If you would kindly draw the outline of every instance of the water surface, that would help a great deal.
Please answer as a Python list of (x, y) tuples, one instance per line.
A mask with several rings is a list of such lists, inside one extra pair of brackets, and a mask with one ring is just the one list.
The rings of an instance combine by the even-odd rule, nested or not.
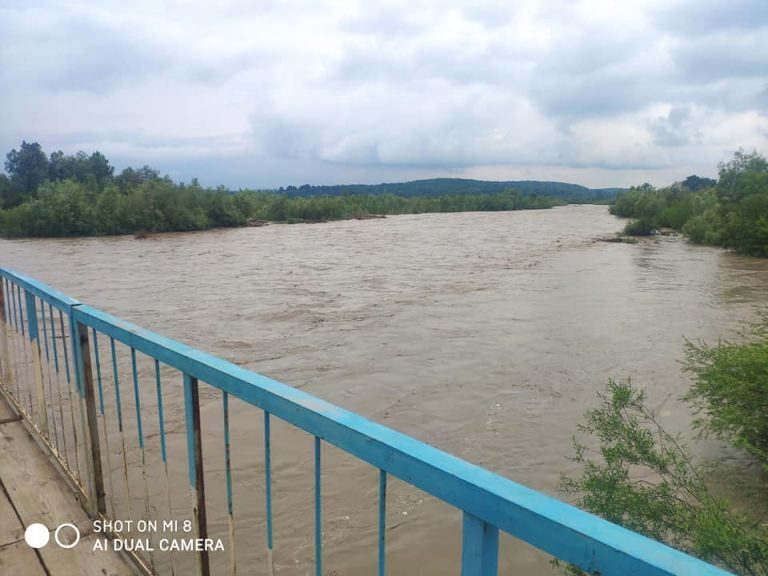
[[(768, 261), (741, 257), (667, 237), (627, 245), (595, 242), (596, 237), (618, 231), (624, 224), (600, 206), (569, 206), (539, 211), (410, 215), (312, 225), (283, 225), (155, 236), (143, 241), (131, 237), (0, 241), (0, 263), (42, 280), (87, 303), (297, 387), (534, 488), (556, 496), (559, 474), (577, 472), (569, 458), (576, 426), (609, 377), (630, 377), (648, 390), (650, 402), (667, 428), (690, 435), (691, 412), (679, 399), (689, 382), (679, 369), (684, 340), (731, 338), (768, 298)], [(371, 574), (375, 566), (377, 472), (329, 448), (324, 451), (324, 533), (326, 573)], [(401, 483), (392, 481), (388, 512), (389, 566), (393, 574), (457, 574), (461, 515)], [(280, 574), (312, 573), (312, 440), (304, 434), (277, 425), (275, 432), (275, 559)], [(263, 497), (260, 412), (235, 402), (232, 434), (239, 563), (263, 568)], [(212, 529), (226, 538), (221, 479), (220, 400), (205, 392), (204, 420), (209, 464)], [(502, 538), (501, 573), (536, 574), (549, 572), (546, 556), (509, 538)], [(183, 493), (185, 466), (181, 425), (182, 399), (179, 381), (166, 386), (171, 446), (182, 456), (170, 462), (172, 479)], [(705, 457), (721, 449), (709, 442), (697, 448)], [(216, 557), (216, 568), (226, 569), (228, 559)], [(147, 447), (157, 454), (156, 438)]]

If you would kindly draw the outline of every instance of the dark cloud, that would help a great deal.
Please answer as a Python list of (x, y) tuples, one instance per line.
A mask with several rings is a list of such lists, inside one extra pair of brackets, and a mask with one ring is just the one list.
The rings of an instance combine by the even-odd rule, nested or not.
[(692, 140), (698, 136), (698, 130), (689, 122), (691, 114), (689, 106), (677, 106), (672, 108), (666, 116), (658, 118), (651, 122), (650, 129), (654, 139), (654, 143), (660, 146), (670, 147), (679, 146), (691, 143)]
[(219, 85), (245, 74), (256, 74), (269, 66), (270, 60), (269, 55), (254, 53), (243, 53), (239, 54), (221, 56), (214, 59), (205, 60), (185, 55), (178, 55), (166, 71), (176, 79), (206, 85)]
[(534, 67), (533, 61), (524, 54), (503, 45), (491, 43), (478, 49), (464, 51), (459, 47), (427, 47), (400, 53), (390, 53), (387, 47), (368, 50), (349, 50), (335, 67), (330, 78), (344, 84), (367, 82), (395, 82), (407, 84), (423, 82), (427, 80), (443, 80), (453, 85), (482, 84), (507, 88), (526, 83), (526, 77)]
[(544, 113), (565, 122), (570, 122), (588, 118), (615, 116), (638, 109), (655, 100), (658, 96), (653, 90), (656, 85), (628, 70), (603, 70), (590, 74), (538, 75), (531, 93)]
[[(0, 77), (6, 82), (22, 80), (26, 83), (48, 89), (53, 92), (68, 90), (103, 93), (122, 83), (129, 82), (143, 75), (160, 72), (171, 64), (171, 52), (144, 37), (139, 33), (118, 25), (109, 25), (84, 15), (49, 13), (42, 9), (8, 12), (5, 33), (19, 39), (2, 55), (10, 64), (0, 69)], [(17, 30), (9, 30), (14, 24), (26, 32), (20, 36)]]
[(653, 23), (667, 31), (689, 37), (695, 37), (725, 30), (730, 30), (737, 33), (746, 30), (753, 30), (768, 26), (768, 3), (764, 0), (672, 0), (663, 4), (653, 14)]
[(52, 150), (60, 148), (69, 150), (87, 143), (99, 142), (102, 146), (120, 147), (118, 146), (129, 147), (139, 150), (165, 150), (198, 148), (203, 149), (213, 149), (226, 141), (226, 137), (218, 136), (176, 136), (164, 134), (154, 134), (138, 131), (104, 131), (90, 130), (88, 131), (67, 132), (57, 134), (46, 142), (46, 146)]
[(765, 78), (768, 73), (768, 28), (765, 30), (731, 33), (722, 32), (701, 37), (681, 39), (671, 49), (670, 55), (681, 76), (681, 80), (698, 84), (713, 82), (724, 79), (751, 77), (760, 77)]

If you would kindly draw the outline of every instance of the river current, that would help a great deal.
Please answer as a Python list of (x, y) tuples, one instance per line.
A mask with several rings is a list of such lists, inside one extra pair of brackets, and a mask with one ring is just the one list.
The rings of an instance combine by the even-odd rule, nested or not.
[[(629, 377), (648, 391), (649, 402), (665, 426), (690, 438), (692, 415), (680, 398), (690, 381), (681, 370), (684, 340), (732, 338), (768, 299), (768, 260), (739, 257), (714, 248), (690, 246), (678, 237), (660, 237), (633, 244), (603, 243), (594, 239), (620, 230), (624, 223), (601, 206), (568, 206), (538, 211), (409, 215), (308, 225), (285, 225), (160, 235), (137, 241), (133, 237), (0, 241), (0, 264), (41, 280), (82, 301), (296, 387), (558, 498), (559, 474), (579, 472), (570, 459), (575, 428), (608, 379)], [(327, 574), (373, 574), (375, 570), (377, 472), (329, 447), (323, 452), (324, 566)], [(393, 479), (388, 504), (388, 567), (392, 574), (457, 574), (462, 520), (455, 510)], [(275, 561), (278, 574), (313, 573), (312, 438), (277, 423), (273, 430), (275, 478)], [(237, 556), (244, 573), (263, 573), (264, 551), (261, 412), (234, 401), (232, 427)], [(211, 502), (211, 531), (227, 537), (223, 506), (220, 396), (204, 391), (203, 416)], [(506, 536), (501, 539), (500, 573), (537, 574), (550, 572), (546, 556)], [(185, 466), (181, 387), (178, 381), (166, 384), (171, 449), (177, 447), (180, 457), (170, 462), (172, 480), (184, 486)], [(695, 444), (699, 456), (711, 457), (724, 450), (715, 442)], [(228, 555), (213, 553), (215, 568), (227, 569)], [(155, 437), (147, 449), (157, 452)], [(148, 395), (153, 383), (145, 378)]]

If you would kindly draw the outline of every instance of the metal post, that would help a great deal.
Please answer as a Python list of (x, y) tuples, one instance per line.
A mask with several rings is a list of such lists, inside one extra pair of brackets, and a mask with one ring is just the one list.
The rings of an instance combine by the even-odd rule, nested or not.
[(273, 539), (272, 504), (271, 473), (271, 434), (270, 413), (265, 411), (264, 414), (264, 442), (265, 464), (265, 482), (266, 504), (267, 542), (267, 550), (268, 576), (274, 576)]
[(498, 528), (495, 527), (464, 511), (463, 519), (462, 568), (461, 576), (495, 576), (498, 571)]
[(39, 339), (39, 334), (35, 296), (31, 293), (25, 290), (25, 298), (29, 337), (32, 350), (33, 365), (35, 384), (35, 389), (38, 418), (38, 424), (41, 435), (48, 440), (49, 434), (47, 404), (45, 396), (43, 380), (42, 359), (42, 354)]
[(321, 495), (321, 441), (320, 437), (314, 436), (315, 458), (315, 570), (316, 576), (322, 576), (322, 530), (321, 507), (322, 500)]
[[(208, 538), (207, 531), (206, 507), (204, 483), (204, 473), (202, 447), (201, 424), (198, 385), (198, 379), (184, 373), (184, 387), (188, 458), (188, 468), (190, 485), (195, 493), (196, 503), (194, 510), (194, 518), (197, 538), (204, 539)], [(199, 553), (198, 559), (201, 576), (210, 576), (209, 553), (203, 548)]]
[(100, 441), (98, 430), (98, 424), (91, 357), (89, 336), (87, 326), (75, 322), (79, 339), (79, 356), (78, 360), (80, 364), (78, 368), (82, 375), (86, 408), (86, 420), (87, 424), (86, 431), (87, 443), (90, 448), (89, 458), (93, 464), (88, 468), (92, 475), (91, 481), (92, 491), (89, 497), (89, 504), (90, 512), (95, 517), (97, 513), (106, 514), (106, 504), (101, 456)]
[(230, 542), (230, 575), (235, 576), (237, 572), (236, 553), (235, 527), (233, 511), (232, 477), (231, 468), (230, 434), (229, 427), (229, 396), (227, 392), (223, 392), (222, 396), (224, 425), (225, 461), (226, 487), (229, 530)]
[(11, 380), (10, 359), (8, 347), (7, 332), (7, 324), (5, 298), (5, 282), (0, 277), (0, 367), (2, 371), (0, 374), (0, 378), (4, 387), (10, 391)]
[(386, 572), (385, 568), (386, 556), (386, 505), (387, 483), (387, 474), (385, 470), (379, 469), (379, 503), (378, 526), (378, 576), (385, 576)]
[[(69, 333), (72, 344), (71, 348), (72, 358), (72, 368), (74, 372), (77, 393), (75, 400), (70, 393), (70, 412), (73, 422), (73, 429), (76, 435), (76, 427), (74, 419), (75, 403), (77, 401), (81, 433), (84, 440), (83, 451), (83, 458), (85, 459), (88, 508), (88, 512), (95, 516), (98, 510), (98, 501), (93, 460), (91, 446), (91, 433), (90, 423), (86, 422), (86, 409), (84, 405), (86, 372), (91, 384), (91, 390), (93, 386), (89, 347), (86, 334), (86, 349), (88, 353), (87, 361), (81, 345), (81, 337), (79, 331), (79, 324), (75, 321), (72, 308), (68, 310)], [(77, 455), (79, 445), (75, 435), (75, 452)], [(62, 335), (66, 334), (62, 325)], [(78, 475), (80, 475), (80, 470), (78, 461)], [(98, 440), (98, 434), (94, 435)]]

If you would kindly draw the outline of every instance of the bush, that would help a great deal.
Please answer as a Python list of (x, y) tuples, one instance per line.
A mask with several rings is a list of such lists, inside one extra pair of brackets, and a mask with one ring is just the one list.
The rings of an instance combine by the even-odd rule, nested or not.
[(746, 450), (761, 459), (768, 470), (768, 318), (745, 335), (746, 341), (742, 343), (721, 342), (714, 346), (687, 342), (685, 369), (695, 375), (695, 381), (685, 398), (691, 402), (700, 418), (694, 424), (705, 434), (712, 434)]
[(682, 231), (692, 243), (713, 246), (717, 246), (722, 244), (721, 237), (721, 224), (719, 216), (715, 209), (711, 209), (692, 217), (682, 228)]
[[(726, 500), (713, 496), (704, 482), (701, 468), (693, 463), (690, 453), (678, 439), (665, 431), (645, 405), (645, 394), (627, 381), (610, 380), (605, 393), (600, 395), (601, 406), (586, 412), (586, 424), (579, 426), (579, 431), (599, 441), (599, 448), (593, 450), (575, 440), (575, 461), (583, 465), (583, 473), (580, 479), (561, 478), (561, 488), (566, 492), (578, 495), (577, 505), (606, 519), (741, 574), (768, 575), (768, 530), (730, 511)], [(569, 566), (571, 573), (583, 574), (580, 570)]]
[(690, 175), (685, 181), (657, 190), (647, 183), (618, 194), (610, 211), (617, 216), (638, 219), (628, 225), (624, 233), (632, 235), (645, 235), (658, 228), (669, 227), (682, 231), (692, 243), (722, 246), (743, 254), (768, 258), (768, 160), (756, 152), (748, 154), (738, 150), (731, 161), (719, 165), (719, 181)]
[(637, 220), (632, 220), (625, 225), (624, 232), (625, 235), (634, 236), (648, 236), (654, 233), (657, 227), (653, 222), (642, 218)]

